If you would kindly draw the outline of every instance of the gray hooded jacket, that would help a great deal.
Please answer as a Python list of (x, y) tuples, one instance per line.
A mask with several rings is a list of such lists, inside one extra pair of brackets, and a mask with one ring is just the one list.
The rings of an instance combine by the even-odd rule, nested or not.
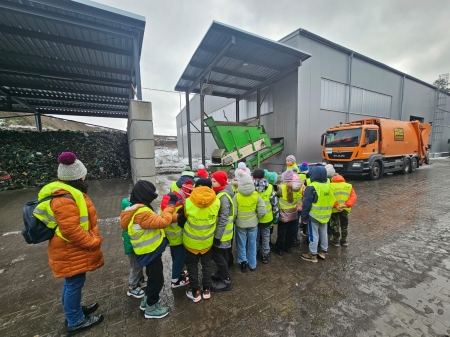
[[(266, 213), (266, 207), (264, 202), (258, 194), (258, 201), (255, 210), (256, 218), (248, 220), (244, 219), (237, 219), (238, 208), (237, 199), (237, 193), (233, 199), (233, 204), (234, 202), (236, 212), (235, 213), (235, 226), (242, 228), (250, 228), (258, 226), (258, 220), (264, 217)], [(248, 179), (249, 180), (239, 180), (238, 192), (244, 196), (249, 196), (255, 191), (255, 187), (252, 180)]]
[[(214, 236), (217, 239), (221, 239), (226, 226), (228, 222), (228, 217), (232, 214), (233, 206), (227, 196), (223, 195), (219, 198), (220, 202), (220, 207), (218, 215), (218, 220)], [(214, 246), (222, 249), (231, 248), (231, 240), (222, 242), (221, 240), (220, 245), (214, 244)], [(227, 193), (232, 200), (234, 193), (232, 189), (230, 184), (228, 184), (225, 189), (221, 191)]]

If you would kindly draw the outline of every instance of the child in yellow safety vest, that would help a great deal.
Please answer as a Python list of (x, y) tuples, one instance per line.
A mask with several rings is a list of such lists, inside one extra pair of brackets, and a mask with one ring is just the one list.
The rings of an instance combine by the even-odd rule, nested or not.
[(253, 181), (256, 191), (265, 203), (266, 213), (264, 217), (258, 221), (257, 247), (261, 254), (263, 264), (268, 264), (270, 258), (270, 229), (272, 224), (277, 224), (279, 215), (278, 199), (277, 194), (272, 184), (269, 184), (264, 175), (264, 171), (258, 167), (253, 173)]
[(173, 182), (171, 186), (170, 192), (174, 192), (179, 190), (183, 187), (182, 186), (188, 179), (193, 180), (194, 180), (195, 173), (194, 173), (190, 167), (191, 166), (185, 166), (184, 170), (182, 171), (181, 176), (178, 180)]
[(243, 171), (237, 169), (238, 185), (238, 190), (233, 199), (234, 206), (236, 210), (236, 237), (238, 257), (236, 261), (240, 264), (241, 272), (246, 272), (248, 267), (250, 271), (254, 271), (257, 265), (256, 256), (257, 247), (256, 242), (258, 230), (258, 219), (262, 219), (266, 213), (266, 207), (264, 201), (255, 190), (252, 178)]
[[(301, 193), (303, 199), (304, 188), (306, 187), (307, 181), (307, 176), (309, 172), (309, 166), (307, 162), (303, 162), (299, 167), (300, 172), (299, 175), (300, 179), (303, 183), (303, 187)], [(300, 222), (301, 232), (302, 236), (306, 237), (308, 236), (307, 231), (307, 226), (303, 225), (300, 220)], [(301, 208), (299, 212), (300, 214), (300, 218), (301, 216)]]
[(282, 175), (282, 182), (278, 187), (279, 206), (280, 210), (277, 232), (277, 239), (276, 244), (272, 247), (272, 251), (278, 255), (282, 256), (284, 252), (291, 253), (294, 241), (294, 228), (298, 220), (297, 206), (301, 201), (300, 197), (301, 185), (301, 181), (294, 179), (299, 179), (297, 175), (291, 170), (287, 170)]
[[(183, 244), (183, 229), (178, 224), (176, 220), (167, 227), (164, 230), (169, 243), (172, 261), (172, 267), (171, 288), (177, 288), (189, 284), (188, 270), (183, 270), (186, 258), (186, 250)], [(193, 184), (194, 184), (193, 180), (189, 179), (188, 178), (182, 186), (180, 190), (173, 192), (178, 198), (175, 208), (175, 212), (183, 211), (182, 208), (194, 188)], [(170, 195), (168, 194), (163, 196), (160, 207), (161, 211), (164, 211), (170, 200)]]
[(287, 169), (285, 170), (293, 170), (295, 168), (298, 172), (299, 170), (296, 161), (296, 160), (295, 156), (291, 155), (288, 155), (286, 158), (286, 163)]
[[(190, 279), (190, 287), (185, 294), (194, 302), (199, 302), (202, 298), (206, 300), (211, 298), (210, 288), (211, 290), (212, 258), (212, 248), (214, 241), (214, 235), (220, 207), (220, 200), (216, 197), (216, 193), (212, 189), (212, 184), (210, 179), (201, 178), (195, 183), (195, 187), (190, 196), (186, 201), (184, 208), (184, 214), (179, 214), (178, 224), (183, 227), (183, 244), (187, 251), (186, 263)], [(202, 294), (200, 293), (198, 264), (200, 261), (202, 265), (202, 274), (203, 285)]]
[(332, 213), (330, 221), (332, 237), (329, 240), (332, 245), (337, 246), (348, 246), (348, 216), (353, 206), (357, 200), (357, 195), (351, 184), (347, 183), (342, 175), (336, 175), (331, 180), (331, 187), (336, 199), (336, 202), (332, 210)]
[(229, 266), (229, 259), (233, 257), (229, 255), (229, 250), (231, 250), (234, 231), (234, 217), (235, 211), (232, 199), (234, 194), (228, 182), (228, 176), (226, 172), (222, 171), (217, 171), (212, 174), (211, 180), (213, 189), (220, 201), (220, 207), (218, 215), (218, 219), (216, 229), (214, 234), (213, 259), (218, 268), (218, 272), (212, 275), (212, 285), (211, 290), (215, 292), (232, 291), (232, 285), (228, 270)]
[(165, 317), (169, 312), (169, 308), (160, 305), (160, 298), (159, 294), (164, 284), (163, 266), (161, 257), (167, 245), (167, 239), (165, 238), (164, 229), (177, 219), (175, 211), (175, 205), (177, 201), (177, 197), (171, 193), (168, 205), (161, 215), (156, 215), (150, 203), (158, 197), (155, 186), (150, 181), (139, 180), (133, 187), (130, 198), (131, 206), (122, 211), (120, 215), (120, 224), (123, 229), (128, 231), (133, 249), (136, 255), (136, 260), (141, 266), (145, 266), (148, 277), (148, 282), (145, 295), (140, 305), (140, 309), (144, 311), (145, 318), (158, 318)]
[[(301, 258), (307, 261), (314, 262), (318, 262), (317, 256), (325, 260), (328, 249), (328, 245), (327, 224), (331, 216), (333, 206), (336, 200), (331, 189), (331, 184), (327, 183), (327, 170), (322, 166), (315, 166), (310, 171), (310, 179), (311, 183), (305, 188), (303, 200), (303, 204), (301, 218), (303, 224), (308, 225), (309, 239), (309, 253), (302, 254)], [(318, 246), (320, 238), (320, 251), (318, 251)]]

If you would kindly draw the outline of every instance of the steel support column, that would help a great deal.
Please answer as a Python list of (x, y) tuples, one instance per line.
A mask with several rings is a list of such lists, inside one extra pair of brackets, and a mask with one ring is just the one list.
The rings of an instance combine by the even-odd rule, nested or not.
[[(201, 134), (201, 150), (202, 164), (205, 165), (205, 135), (204, 116), (204, 95), (200, 93), (200, 120), (201, 130), (200, 128)], [(204, 81), (202, 78), (200, 81), (200, 88), (204, 87), (203, 86)]]
[(403, 111), (404, 101), (404, 92), (405, 80), (405, 76), (402, 77), (401, 92), (401, 99), (400, 112), (400, 116), (399, 120), (402, 120)]
[(240, 118), (239, 102), (240, 102), (238, 98), (236, 98), (236, 122), (239, 122)]
[(36, 128), (38, 132), (42, 132), (42, 128), (41, 115), (39, 113), (35, 113), (35, 116)]
[(140, 63), (140, 56), (139, 47), (140, 33), (138, 32), (134, 32), (133, 37), (133, 44), (134, 50), (133, 54), (134, 58), (134, 67), (136, 83), (136, 90), (137, 98), (138, 100), (142, 100), (142, 89), (141, 84)]
[(348, 122), (350, 118), (351, 99), (352, 97), (352, 65), (353, 57), (354, 53), (352, 52), (350, 56), (349, 63), (349, 88), (348, 101), (348, 105), (346, 117), (346, 122)]
[[(261, 90), (259, 87), (256, 92), (256, 108), (257, 106), (256, 116), (259, 120), (260, 118), (261, 112), (261, 107), (260, 103), (261, 99), (260, 94), (261, 94)], [(260, 123), (258, 120), (258, 126)]]
[(188, 158), (189, 166), (193, 169), (192, 164), (192, 160), (191, 141), (191, 134), (190, 123), (191, 125), (190, 116), (190, 106), (189, 93), (187, 92), (185, 93), (186, 103), (186, 116), (187, 138)]

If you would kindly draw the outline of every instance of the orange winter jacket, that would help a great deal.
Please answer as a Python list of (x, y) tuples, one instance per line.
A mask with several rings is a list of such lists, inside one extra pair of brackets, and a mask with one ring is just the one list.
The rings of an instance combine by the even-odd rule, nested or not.
[[(345, 202), (346, 207), (350, 208), (355, 204), (357, 200), (357, 196), (355, 191), (352, 186), (352, 188), (349, 199)], [(345, 182), (345, 181), (344, 177), (340, 175), (335, 175), (331, 180), (332, 183), (338, 183)], [(338, 207), (337, 201), (334, 205), (334, 209)]]
[[(178, 214), (173, 212), (175, 212), (175, 206), (169, 204), (164, 210), (161, 215), (149, 212), (143, 212), (136, 215), (134, 219), (134, 223), (138, 224), (143, 229), (163, 229), (169, 226), (173, 222), (177, 222)], [(120, 224), (122, 229), (128, 231), (128, 226), (135, 212), (140, 208), (144, 206), (143, 204), (136, 204), (129, 207), (122, 211), (120, 215)]]
[[(97, 215), (95, 207), (89, 197), (83, 193), (88, 210), (89, 224), (89, 231), (84, 231), (80, 224), (79, 209), (74, 200), (67, 198), (56, 198), (51, 200), (50, 206), (53, 212), (61, 234), (69, 241), (66, 241), (56, 235), (50, 240), (47, 249), (50, 266), (56, 278), (64, 278), (91, 271), (103, 266), (104, 262), (102, 251), (100, 246), (103, 240), (99, 235), (99, 230), (97, 224)], [(52, 195), (69, 194), (69, 192), (62, 190), (58, 190)]]

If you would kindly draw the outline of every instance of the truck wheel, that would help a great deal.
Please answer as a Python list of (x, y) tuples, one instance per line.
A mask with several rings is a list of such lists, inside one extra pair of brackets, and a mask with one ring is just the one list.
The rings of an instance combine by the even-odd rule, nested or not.
[(374, 162), (369, 172), (369, 176), (370, 180), (376, 180), (380, 178), (382, 173), (380, 166), (380, 165), (378, 162)]
[(410, 158), (406, 158), (405, 157), (404, 162), (402, 173), (405, 174), (410, 173), (411, 163), (409, 159)]
[(415, 172), (418, 166), (418, 162), (417, 158), (414, 157), (412, 158), (411, 159), (410, 173), (414, 172), (414, 170)]

